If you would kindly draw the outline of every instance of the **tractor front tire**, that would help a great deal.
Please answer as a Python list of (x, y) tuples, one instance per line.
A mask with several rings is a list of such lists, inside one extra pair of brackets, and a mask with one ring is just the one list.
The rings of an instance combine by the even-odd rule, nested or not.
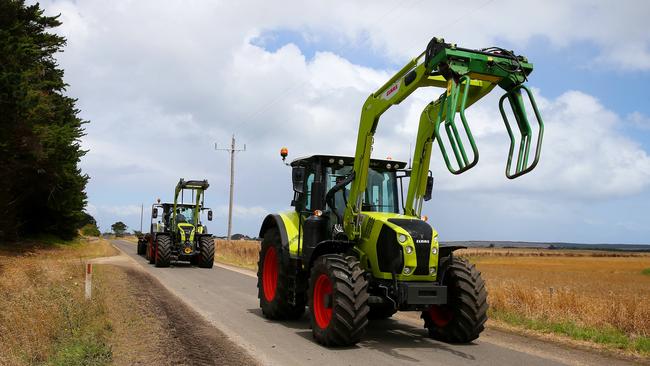
[(421, 314), (430, 337), (437, 340), (450, 343), (468, 343), (478, 338), (487, 320), (487, 292), (484, 281), (475, 266), (464, 259), (454, 257), (445, 275), (444, 283), (447, 287), (448, 297), (447, 305), (433, 305)]
[(200, 253), (198, 257), (198, 266), (201, 268), (212, 268), (214, 264), (215, 249), (215, 245), (214, 238), (208, 236), (200, 237)]
[(165, 235), (158, 235), (156, 241), (157, 239), (157, 249), (155, 255), (155, 267), (169, 267), (170, 263), (171, 255), (171, 240), (169, 236)]
[(317, 342), (326, 346), (350, 346), (359, 342), (367, 327), (369, 310), (368, 301), (368, 282), (364, 276), (364, 272), (356, 258), (339, 254), (328, 254), (320, 257), (315, 261), (311, 271), (309, 289), (309, 303), (311, 323), (313, 335)]
[(277, 228), (271, 228), (265, 232), (262, 242), (259, 257), (257, 279), (258, 277), (258, 296), (263, 315), (267, 318), (274, 320), (297, 319), (303, 315), (305, 310), (305, 298), (304, 289), (297, 288), (295, 296), (295, 305), (288, 302), (293, 295), (290, 290), (289, 285), (290, 280), (289, 275), (295, 271), (289, 262), (288, 256), (283, 255), (283, 250), (279, 233)]

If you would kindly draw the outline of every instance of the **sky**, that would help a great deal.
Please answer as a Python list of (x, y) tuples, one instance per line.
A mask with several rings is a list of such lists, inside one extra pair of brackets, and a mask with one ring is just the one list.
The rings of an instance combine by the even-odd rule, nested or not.
[[(148, 226), (148, 207), (158, 198), (171, 201), (177, 179), (208, 179), (211, 185), (206, 195), (206, 204), (215, 210), (209, 231), (222, 236), (227, 229), (229, 154), (214, 147), (225, 147), (233, 134), (246, 151), (236, 154), (233, 232), (256, 236), (265, 214), (288, 210), (292, 196), (290, 169), (281, 163), (278, 150), (286, 145), (291, 158), (318, 153), (353, 155), (362, 103), (409, 60), (420, 54), (434, 35), (467, 48), (504, 47), (526, 56), (535, 66), (527, 85), (533, 89), (546, 126), (540, 164), (532, 173), (511, 181), (504, 174), (509, 139), (498, 112), (499, 88), (469, 109), (467, 115), (480, 151), (479, 165), (458, 177), (447, 172), (439, 151), (434, 150), (431, 169), (435, 177), (434, 195), (423, 210), (443, 240), (510, 240), (558, 242), (650, 244), (650, 94), (646, 86), (650, 83), (650, 4), (646, 1), (551, 1), (523, 3), (513, 0), (441, 1), (340, 1), (318, 2), (290, 1), (48, 1), (40, 2), (48, 15), (59, 14), (63, 25), (54, 31), (68, 38), (65, 51), (57, 56), (68, 84), (67, 94), (77, 99), (81, 118), (89, 121), (81, 144), (88, 152), (79, 165), (90, 176), (87, 211), (95, 217), (103, 231), (120, 219), (132, 229), (140, 229), (140, 204), (145, 206), (145, 231)], [(373, 157), (407, 161), (422, 108), (441, 94), (441, 89), (421, 89), (383, 115), (375, 139)]]

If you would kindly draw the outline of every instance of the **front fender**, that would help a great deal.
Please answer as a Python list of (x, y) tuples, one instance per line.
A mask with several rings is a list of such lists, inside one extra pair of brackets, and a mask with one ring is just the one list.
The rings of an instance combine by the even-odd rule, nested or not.
[(262, 224), (259, 236), (263, 237), (266, 231), (274, 227), (278, 229), (280, 236), (282, 246), (291, 257), (296, 258), (300, 256), (299, 250), (299, 234), (302, 235), (302, 233), (299, 229), (298, 214), (294, 211), (284, 213), (267, 215)]

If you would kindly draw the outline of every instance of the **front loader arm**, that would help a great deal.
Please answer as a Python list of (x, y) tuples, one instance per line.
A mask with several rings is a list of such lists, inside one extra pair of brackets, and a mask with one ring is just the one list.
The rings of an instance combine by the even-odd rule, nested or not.
[(429, 72), (422, 60), (424, 53), (412, 60), (376, 92), (368, 97), (362, 110), (355, 153), (355, 157), (353, 170), (355, 175), (354, 179), (351, 183), (350, 193), (344, 213), (344, 228), (348, 238), (353, 239), (359, 236), (359, 216), (363, 194), (366, 188), (373, 141), (375, 132), (381, 115), (393, 105), (398, 104), (421, 86), (423, 80), (427, 79)]
[[(354, 175), (343, 218), (344, 230), (351, 241), (360, 236), (360, 217), (363, 195), (367, 186), (368, 172), (374, 137), (381, 115), (392, 106), (398, 104), (420, 87), (439, 87), (448, 89), (437, 100), (429, 104), (422, 113), (418, 129), (410, 182), (405, 207), (407, 215), (419, 216), (427, 178), (433, 141), (437, 140), (447, 167), (454, 174), (460, 174), (472, 168), (478, 161), (478, 151), (464, 114), (465, 109), (486, 95), (497, 85), (507, 91), (499, 104), (511, 141), (506, 173), (507, 177), (512, 179), (531, 171), (538, 163), (543, 131), (543, 124), (532, 95), (522, 84), (533, 69), (525, 58), (501, 49), (471, 50), (459, 48), (434, 37), (425, 51), (407, 64), (376, 92), (368, 97), (362, 109), (355, 153)], [(528, 163), (532, 134), (521, 95), (522, 89), (527, 92), (540, 128), (533, 163)], [(514, 152), (515, 138), (503, 108), (505, 98), (510, 102), (521, 137), (514, 174), (510, 171)], [(458, 113), (474, 154), (467, 155), (455, 123)], [(441, 138), (440, 128), (443, 124), (458, 168), (451, 162)]]
[[(410, 179), (407, 195), (404, 206), (406, 215), (415, 216), (420, 216), (425, 192), (433, 144), (435, 139), (435, 133), (438, 129), (441, 121), (446, 120), (446, 114), (440, 99), (430, 103), (426, 106), (421, 114), (417, 134)], [(469, 107), (488, 93), (497, 85), (480, 81), (472, 81), (473, 85), (470, 89), (465, 107)], [(475, 155), (478, 156), (478, 151), (476, 150)]]

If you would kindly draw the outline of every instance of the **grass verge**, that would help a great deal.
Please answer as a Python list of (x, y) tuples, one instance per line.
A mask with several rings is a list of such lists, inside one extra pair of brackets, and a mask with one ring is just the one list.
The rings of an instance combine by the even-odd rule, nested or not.
[(545, 319), (531, 319), (512, 312), (494, 310), (490, 309), (490, 319), (510, 325), (548, 334), (549, 333), (563, 335), (575, 340), (592, 342), (611, 350), (621, 350), (630, 353), (635, 353), (645, 357), (650, 356), (650, 337), (640, 336), (632, 337), (615, 328), (611, 327), (598, 328), (580, 325), (569, 321), (558, 322)]
[(0, 308), (4, 309), (0, 313), (0, 364), (14, 365), (35, 364), (68, 365), (102, 365), (110, 363), (112, 352), (107, 340), (111, 331), (111, 325), (106, 316), (106, 308), (100, 299), (85, 300), (83, 291), (84, 271), (84, 258), (109, 255), (116, 252), (109, 244), (101, 240), (90, 242), (85, 239), (79, 239), (69, 242), (47, 239), (39, 242), (22, 243), (13, 247), (3, 246), (0, 250)]

